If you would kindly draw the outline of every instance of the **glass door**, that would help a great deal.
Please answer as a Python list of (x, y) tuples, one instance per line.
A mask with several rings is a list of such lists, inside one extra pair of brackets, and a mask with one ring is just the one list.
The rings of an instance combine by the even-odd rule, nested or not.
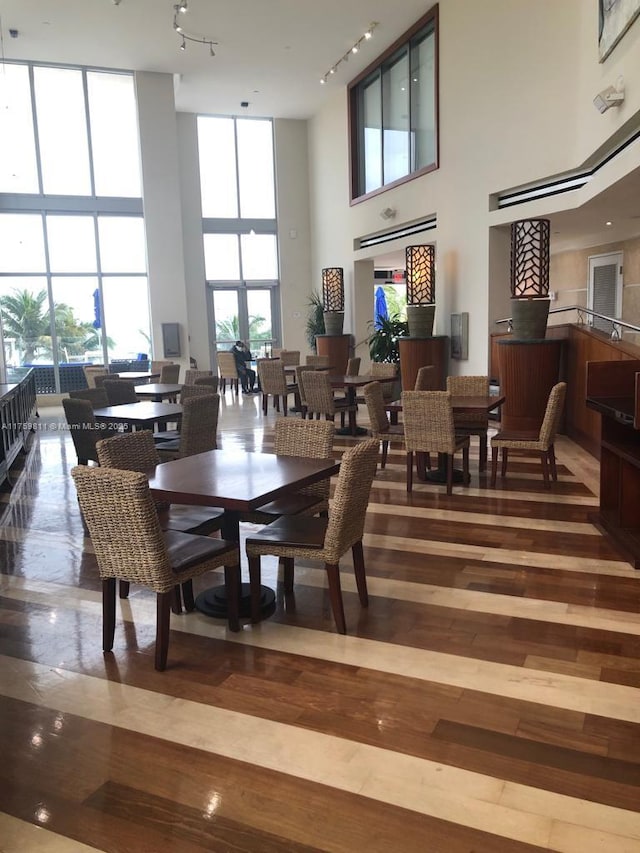
[(229, 350), (238, 339), (246, 342), (254, 358), (260, 358), (271, 354), (272, 348), (279, 338), (279, 330), (275, 319), (277, 315), (275, 302), (277, 291), (275, 286), (241, 286), (215, 286), (210, 288), (211, 298), (209, 302), (211, 314), (210, 319), (210, 343), (213, 354), (223, 350)]

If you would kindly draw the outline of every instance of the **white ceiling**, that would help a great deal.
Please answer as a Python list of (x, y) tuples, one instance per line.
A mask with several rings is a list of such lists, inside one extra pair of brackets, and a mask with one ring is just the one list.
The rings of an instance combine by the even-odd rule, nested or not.
[[(428, 10), (429, 0), (263, 0), (188, 0), (188, 12), (179, 19), (186, 32), (214, 41), (215, 56), (211, 58), (208, 45), (187, 42), (185, 52), (179, 49), (181, 38), (173, 29), (175, 0), (35, 0), (0, 0), (5, 58), (56, 62), (98, 67), (161, 72), (176, 74), (176, 104), (179, 111), (299, 118), (312, 116), (332, 90), (343, 87)], [(373, 36), (321, 87), (319, 80), (354, 44), (374, 21), (378, 23)], [(18, 29), (18, 38), (9, 37), (9, 29)], [(241, 101), (249, 101), (249, 108), (240, 108)]]
[[(307, 119), (320, 109), (324, 100), (351, 80), (430, 8), (429, 0), (252, 0), (188, 0), (189, 11), (178, 18), (188, 33), (214, 41), (215, 57), (210, 56), (208, 45), (187, 42), (186, 51), (180, 51), (180, 37), (173, 29), (174, 0), (0, 0), (1, 47), (5, 58), (85, 65), (96, 67), (173, 73), (178, 111)], [(583, 207), (552, 215), (552, 252), (569, 245), (589, 246), (640, 234), (640, 169)], [(373, 21), (378, 23), (372, 39), (363, 43), (361, 50), (340, 65), (324, 87), (318, 80), (348, 52)], [(376, 267), (391, 269), (404, 266), (404, 252), (393, 252), (376, 257)], [(9, 36), (10, 29), (18, 30), (18, 38)], [(241, 108), (241, 101), (249, 101), (249, 108)]]

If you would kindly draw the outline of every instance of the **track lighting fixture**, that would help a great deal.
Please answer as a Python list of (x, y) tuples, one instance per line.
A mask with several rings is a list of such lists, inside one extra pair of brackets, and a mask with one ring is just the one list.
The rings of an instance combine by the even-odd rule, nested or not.
[(174, 5), (173, 27), (177, 34), (181, 37), (180, 50), (185, 51), (187, 41), (209, 46), (209, 56), (215, 57), (214, 45), (219, 43), (207, 36), (191, 33), (186, 30), (183, 26), (179, 16), (186, 14), (188, 10), (187, 0), (182, 0)]
[(373, 30), (378, 26), (378, 22), (372, 22), (367, 30), (353, 45), (348, 52), (339, 59), (337, 61), (320, 79), (320, 84), (322, 85), (326, 84), (328, 77), (335, 74), (339, 65), (344, 62), (348, 62), (350, 55), (358, 53), (363, 42), (372, 39)]

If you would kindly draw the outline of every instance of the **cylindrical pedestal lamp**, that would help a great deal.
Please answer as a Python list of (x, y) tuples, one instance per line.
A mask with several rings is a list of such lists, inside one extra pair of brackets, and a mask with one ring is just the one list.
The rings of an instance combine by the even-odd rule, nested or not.
[(531, 219), (513, 222), (511, 226), (511, 298), (512, 331), (515, 339), (524, 340), (545, 339), (549, 307), (550, 219)]
[(343, 334), (344, 314), (344, 277), (343, 268), (323, 268), (322, 273), (322, 294), (324, 311), (325, 331), (327, 335), (339, 335)]
[(433, 245), (407, 246), (405, 251), (406, 269), (407, 317), (410, 337), (423, 338), (432, 336), (433, 332), (435, 309), (435, 250)]

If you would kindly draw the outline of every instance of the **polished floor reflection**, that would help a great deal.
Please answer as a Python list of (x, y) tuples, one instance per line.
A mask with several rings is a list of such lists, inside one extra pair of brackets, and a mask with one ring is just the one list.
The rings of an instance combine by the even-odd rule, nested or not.
[[(155, 600), (145, 589), (135, 589), (119, 606), (114, 654), (102, 655), (100, 585), (90, 541), (84, 538), (69, 470), (76, 461), (69, 435), (57, 428), (59, 411), (45, 409), (29, 452), (15, 468), (13, 489), (0, 493), (0, 724), (0, 851), (342, 851), (436, 851), (444, 853), (550, 850), (575, 853), (640, 851), (640, 589), (635, 571), (588, 520), (597, 502), (597, 463), (568, 440), (559, 440), (559, 482), (547, 493), (534, 458), (515, 458), (495, 491), (477, 471), (478, 446), (472, 441), (472, 482), (447, 497), (444, 486), (415, 484), (412, 496), (405, 492), (404, 454), (396, 446), (374, 482), (364, 538), (371, 606), (361, 610), (348, 556), (341, 568), (348, 636), (336, 635), (322, 566), (304, 561), (297, 565), (294, 595), (284, 596), (275, 559), (263, 559), (263, 582), (277, 590), (277, 611), (269, 620), (232, 635), (223, 622), (197, 614), (173, 616), (168, 669), (160, 674), (153, 667)], [(220, 446), (271, 450), (274, 418), (263, 419), (257, 398), (236, 399), (229, 390), (222, 402)], [(355, 439), (336, 438), (337, 455)], [(223, 582), (218, 574), (201, 580), (201, 587)]]

